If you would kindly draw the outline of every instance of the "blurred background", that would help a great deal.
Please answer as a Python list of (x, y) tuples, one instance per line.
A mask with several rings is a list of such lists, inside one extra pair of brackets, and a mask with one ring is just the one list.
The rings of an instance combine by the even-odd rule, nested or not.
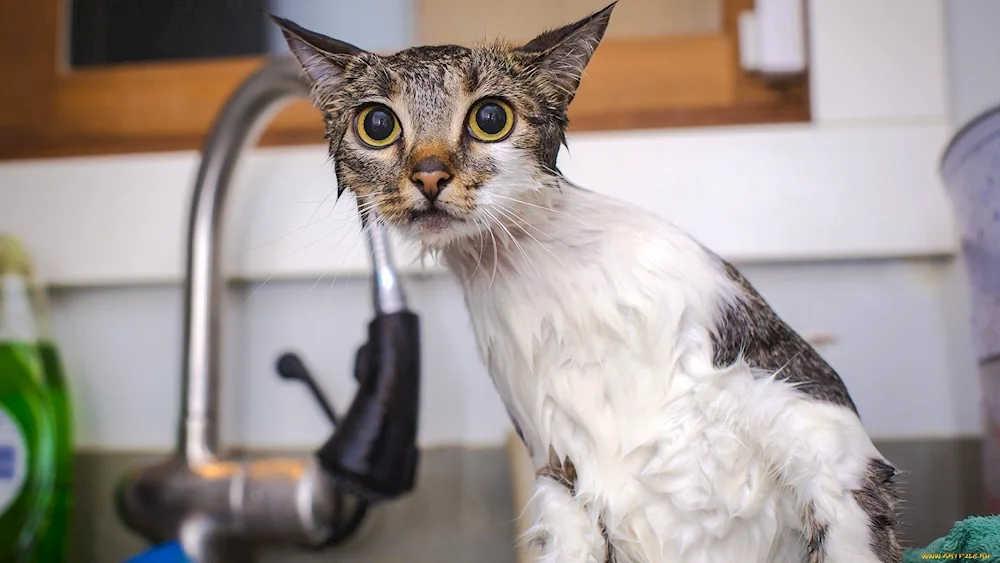
[[(983, 325), (972, 325), (976, 300), (962, 251), (966, 225), (953, 200), (963, 196), (939, 168), (945, 148), (961, 126), (999, 103), (1000, 1), (982, 0), (621, 0), (571, 111), (569, 147), (559, 166), (572, 181), (658, 211), (739, 267), (782, 317), (811, 340), (844, 378), (878, 447), (906, 473), (906, 541), (920, 546), (946, 533), (955, 519), (987, 510), (982, 467), (992, 467), (984, 438), (983, 384), (990, 382)], [(604, 6), (604, 0), (175, 0), (0, 0), (0, 230), (22, 239), (49, 294), (53, 329), (73, 397), (77, 470), (76, 559), (79, 563), (118, 561), (146, 544), (122, 526), (111, 505), (113, 483), (125, 469), (161, 458), (173, 447), (179, 412), (185, 246), (191, 192), (205, 134), (227, 97), (265, 58), (287, 52), (279, 33), (260, 11), (276, 13), (314, 30), (380, 53), (425, 43), (469, 43), (501, 36), (521, 41)], [(367, 254), (349, 197), (335, 202), (336, 181), (323, 143), (320, 116), (304, 102), (293, 102), (270, 124), (259, 147), (247, 151), (226, 210), (224, 270), (228, 281), (223, 352), (222, 438), (227, 446), (249, 451), (311, 451), (329, 436), (330, 426), (304, 388), (277, 378), (274, 360), (286, 350), (301, 351), (334, 404), (345, 409), (356, 386), (350, 372), (371, 313)], [(416, 495), (385, 507), (337, 557), (283, 553), (266, 555), (276, 561), (512, 561), (519, 478), (506, 448), (511, 425), (478, 356), (459, 288), (441, 269), (416, 263), (414, 249), (398, 247), (395, 256), (424, 333), (448, 338), (425, 338), (419, 443), (425, 454)]]

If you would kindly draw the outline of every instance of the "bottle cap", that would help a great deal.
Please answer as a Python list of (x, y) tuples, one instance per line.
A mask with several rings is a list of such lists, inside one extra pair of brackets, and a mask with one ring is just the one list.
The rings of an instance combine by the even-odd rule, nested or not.
[(0, 233), (0, 276), (13, 275), (21, 276), (27, 278), (31, 278), (33, 274), (32, 262), (29, 254), (24, 246), (18, 238), (10, 234)]

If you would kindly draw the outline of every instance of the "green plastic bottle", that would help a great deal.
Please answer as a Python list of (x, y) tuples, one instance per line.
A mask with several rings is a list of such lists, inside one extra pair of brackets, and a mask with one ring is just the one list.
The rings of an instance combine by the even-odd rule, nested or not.
[(48, 395), (49, 404), (54, 420), (55, 470), (52, 502), (38, 533), (34, 561), (38, 563), (65, 563), (71, 560), (71, 528), (74, 493), (74, 437), (72, 405), (70, 391), (65, 377), (61, 358), (51, 330), (48, 302), (44, 289), (31, 273), (30, 262), (25, 255), (24, 261), (29, 265), (26, 277), (37, 329), (37, 350), (42, 364), (42, 384)]
[(30, 261), (16, 239), (0, 234), (0, 561), (20, 563), (37, 560), (34, 553), (39, 531), (46, 521), (51, 510), (55, 475), (55, 427), (53, 411), (44, 383), (45, 372), (38, 344), (38, 322), (35, 315), (35, 302)]
[(59, 353), (47, 330), (43, 330), (38, 346), (44, 377), (44, 385), (47, 391), (55, 423), (55, 460), (54, 493), (48, 514), (39, 531), (35, 561), (39, 563), (65, 563), (70, 561), (74, 491), (74, 445), (73, 422), (70, 395)]

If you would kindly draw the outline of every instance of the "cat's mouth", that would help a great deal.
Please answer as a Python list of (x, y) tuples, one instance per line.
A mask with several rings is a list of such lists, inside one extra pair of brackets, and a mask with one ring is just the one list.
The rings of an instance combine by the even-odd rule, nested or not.
[(410, 212), (411, 219), (415, 221), (437, 218), (454, 218), (451, 214), (445, 210), (438, 207), (430, 207), (423, 209), (415, 209)]
[(437, 234), (447, 230), (456, 224), (465, 220), (460, 217), (456, 216), (444, 209), (435, 206), (422, 209), (415, 209), (410, 212), (410, 222), (417, 227), (422, 235)]

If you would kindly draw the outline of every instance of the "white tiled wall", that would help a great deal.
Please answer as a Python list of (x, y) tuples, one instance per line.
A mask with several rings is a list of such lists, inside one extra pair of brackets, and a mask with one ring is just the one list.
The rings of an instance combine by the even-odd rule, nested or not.
[[(955, 270), (950, 261), (875, 261), (865, 262), (746, 266), (745, 273), (784, 318), (801, 332), (830, 331), (836, 340), (822, 352), (844, 377), (870, 430), (878, 437), (945, 436), (975, 432), (978, 394), (963, 324), (950, 321)], [(234, 289), (230, 296), (225, 369), (224, 435), (228, 442), (260, 447), (309, 447), (323, 440), (330, 428), (303, 387), (277, 379), (273, 363), (284, 350), (299, 350), (337, 407), (344, 408), (354, 388), (350, 369), (370, 313), (367, 279), (355, 278), (328, 283), (274, 282)], [(62, 290), (54, 294), (55, 321), (77, 397), (80, 444), (85, 447), (140, 449), (169, 446), (175, 432), (179, 396), (181, 293), (175, 286), (160, 287)], [(412, 307), (421, 315), (423, 346), (422, 444), (499, 444), (508, 428), (507, 418), (476, 352), (462, 298), (449, 277), (437, 276), (425, 280), (407, 279)]]

